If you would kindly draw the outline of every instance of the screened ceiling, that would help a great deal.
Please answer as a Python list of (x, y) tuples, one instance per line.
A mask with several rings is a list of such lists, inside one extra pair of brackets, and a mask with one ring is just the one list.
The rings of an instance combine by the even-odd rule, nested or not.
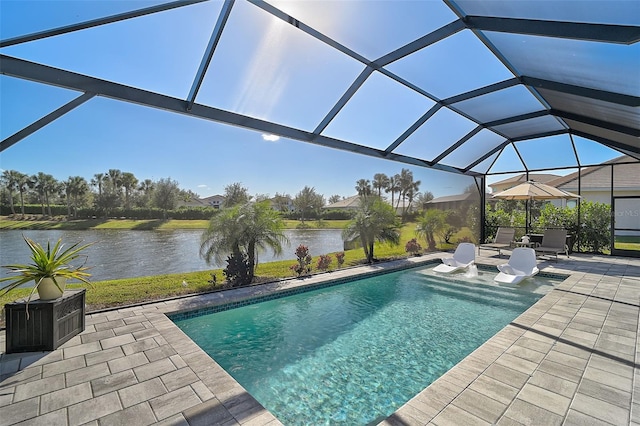
[[(0, 71), (4, 78), (16, 78), (64, 88), (76, 94), (68, 101), (0, 141), (0, 152), (95, 97), (100, 96), (238, 126), (287, 138), (409, 164), (475, 176), (494, 172), (498, 158), (508, 158), (514, 171), (589, 165), (581, 150), (596, 144), (640, 160), (640, 2), (634, 1), (367, 1), (188, 0), (168, 2), (112, 2), (80, 1), (39, 3), (25, 14), (14, 14), (9, 2), (0, 3), (3, 28), (0, 44)], [(118, 49), (136, 53), (123, 73), (108, 65), (119, 60)], [(532, 159), (543, 150), (562, 161), (540, 162)], [(107, 41), (116, 35), (128, 43), (112, 46)], [(78, 49), (77, 56), (59, 55), (60, 50)], [(47, 7), (62, 8), (66, 13), (48, 13)]]

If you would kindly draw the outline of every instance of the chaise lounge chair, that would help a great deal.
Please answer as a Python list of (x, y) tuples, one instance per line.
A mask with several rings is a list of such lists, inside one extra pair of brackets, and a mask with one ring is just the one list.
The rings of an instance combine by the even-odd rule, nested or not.
[(569, 258), (568, 247), (566, 244), (567, 230), (563, 229), (548, 229), (544, 232), (542, 241), (540, 245), (534, 249), (536, 254), (545, 255), (555, 255), (556, 261), (558, 260), (557, 254), (564, 252)]
[(442, 258), (443, 263), (435, 267), (434, 271), (442, 273), (451, 273), (466, 268), (475, 263), (475, 252), (476, 248), (474, 244), (470, 243), (460, 243), (456, 249), (452, 257)]
[(478, 247), (478, 254), (480, 254), (480, 248), (486, 249), (497, 250), (500, 257), (502, 249), (510, 249), (514, 238), (515, 232), (515, 228), (507, 227), (499, 227), (493, 242), (492, 243), (480, 244)]
[(535, 251), (531, 248), (523, 247), (519, 247), (514, 249), (507, 263), (497, 266), (498, 270), (500, 271), (494, 280), (501, 283), (512, 284), (516, 284), (524, 279), (536, 275), (539, 271), (537, 264)]

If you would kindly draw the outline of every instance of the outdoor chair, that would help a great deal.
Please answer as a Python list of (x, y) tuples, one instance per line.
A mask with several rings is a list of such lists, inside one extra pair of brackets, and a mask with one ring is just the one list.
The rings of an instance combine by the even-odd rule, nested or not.
[(451, 273), (455, 271), (467, 268), (475, 263), (475, 245), (471, 243), (460, 243), (456, 249), (452, 257), (442, 258), (443, 263), (435, 267), (434, 271), (442, 273)]
[(558, 260), (558, 253), (564, 252), (569, 258), (568, 247), (566, 243), (567, 234), (567, 230), (563, 229), (547, 229), (544, 233), (541, 244), (534, 249), (537, 255), (555, 255), (556, 261)]
[(537, 264), (535, 251), (531, 248), (523, 247), (519, 247), (514, 249), (507, 263), (501, 265), (497, 265), (498, 270), (500, 271), (494, 280), (501, 283), (510, 284), (516, 284), (524, 279), (536, 275), (539, 271)]
[(480, 244), (478, 247), (478, 254), (480, 254), (480, 248), (486, 249), (497, 250), (500, 257), (502, 249), (511, 249), (515, 234), (515, 228), (509, 227), (499, 227), (493, 242), (491, 243)]

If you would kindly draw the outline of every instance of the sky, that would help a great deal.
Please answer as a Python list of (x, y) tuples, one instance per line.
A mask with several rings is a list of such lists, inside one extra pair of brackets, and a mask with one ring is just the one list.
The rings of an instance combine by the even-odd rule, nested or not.
[[(355, 195), (355, 181), (381, 173), (394, 176), (407, 167), (421, 183), (420, 190), (432, 192), (436, 197), (461, 193), (474, 182), (472, 178), (346, 152), (232, 126), (97, 96), (0, 153), (0, 169), (32, 174), (45, 171), (61, 181), (75, 175), (89, 179), (112, 168), (132, 173), (140, 180), (170, 178), (203, 197), (223, 193), (225, 186), (240, 181), (252, 194), (295, 194), (308, 185), (326, 197)], [(364, 68), (362, 64), (275, 18), (251, 4), (237, 0), (195, 102), (312, 132)], [(0, 49), (1, 53), (176, 97), (186, 99), (223, 2), (212, 1)], [(377, 58), (457, 18), (442, 2), (406, 2), (401, 9), (389, 2), (369, 2), (364, 10), (355, 2), (331, 2), (331, 10), (322, 2), (271, 2), (369, 59)], [(432, 106), (434, 102), (375, 71), (322, 134), (383, 150)], [(415, 82), (441, 98), (514, 77), (471, 32), (465, 31), (389, 65), (390, 71)], [(155, 4), (159, 1), (26, 1), (0, 0), (0, 38), (5, 39)], [(0, 75), (0, 137), (4, 139), (81, 94), (77, 92)], [(395, 151), (401, 154), (433, 158), (475, 127), (474, 123), (444, 107)], [(571, 167), (576, 162), (546, 155), (546, 151), (526, 142), (517, 144), (531, 167)], [(599, 162), (620, 155), (591, 141), (575, 138), (581, 161)], [(510, 146), (493, 165), (492, 172), (511, 172), (520, 161)], [(529, 92), (512, 90), (510, 94), (522, 108), (542, 108)], [(547, 139), (541, 142), (571, 156), (572, 148), (567, 135)], [(503, 140), (486, 129), (474, 137), (475, 146), (493, 147)], [(463, 151), (450, 159), (454, 166), (466, 165), (477, 152)], [(506, 115), (515, 106), (500, 103)], [(437, 141), (425, 148), (424, 139)], [(478, 64), (470, 72), (468, 62)], [(424, 62), (439, 65), (424, 68)], [(574, 170), (555, 172), (563, 175)]]

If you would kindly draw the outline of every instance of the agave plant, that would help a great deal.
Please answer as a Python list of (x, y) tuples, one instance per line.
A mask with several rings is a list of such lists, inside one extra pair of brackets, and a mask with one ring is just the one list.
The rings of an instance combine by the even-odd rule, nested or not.
[[(34, 281), (34, 286), (28, 298), (29, 302), (44, 278), (50, 278), (62, 293), (62, 288), (58, 281), (70, 279), (75, 279), (91, 285), (88, 278), (92, 275), (86, 271), (90, 268), (84, 266), (87, 256), (78, 254), (93, 243), (80, 246), (78, 242), (65, 249), (60, 238), (52, 248), (48, 241), (46, 250), (38, 243), (22, 235), (30, 250), (32, 263), (28, 264), (19, 264), (3, 265), (2, 267), (8, 269), (11, 276), (0, 278), (0, 282), (10, 282), (2, 288), (2, 295), (26, 283)], [(79, 266), (72, 266), (71, 263), (80, 257), (85, 257), (85, 261)]]

